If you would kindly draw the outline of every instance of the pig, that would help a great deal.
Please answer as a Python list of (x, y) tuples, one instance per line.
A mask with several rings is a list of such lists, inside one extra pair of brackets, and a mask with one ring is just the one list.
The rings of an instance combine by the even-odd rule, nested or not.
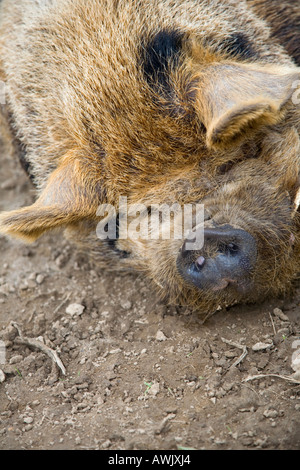
[[(238, 0), (7, 0), (0, 1), (0, 78), (5, 90), (5, 102), (1, 106), (2, 133), (9, 132), (22, 164), (35, 186), (37, 197), (33, 205), (0, 214), (0, 233), (32, 243), (47, 231), (63, 229), (66, 236), (89, 254), (100, 265), (114, 271), (133, 270), (144, 274), (152, 287), (166, 303), (188, 306), (200, 312), (209, 312), (238, 303), (256, 302), (268, 297), (289, 294), (300, 271), (299, 178), (300, 152), (299, 86), (300, 72), (300, 3), (295, 1)], [(203, 220), (196, 222), (184, 237), (134, 238), (120, 236), (120, 198), (126, 199), (128, 205), (145, 208), (139, 212), (139, 223), (143, 224), (154, 206), (196, 207), (195, 219), (202, 209)], [(114, 216), (115, 237), (98, 237), (102, 221), (108, 225)], [(172, 213), (173, 227), (182, 225), (178, 210)], [(202, 232), (203, 243), (193, 249), (189, 248)], [(115, 208), (110, 218), (104, 211), (109, 207)]]

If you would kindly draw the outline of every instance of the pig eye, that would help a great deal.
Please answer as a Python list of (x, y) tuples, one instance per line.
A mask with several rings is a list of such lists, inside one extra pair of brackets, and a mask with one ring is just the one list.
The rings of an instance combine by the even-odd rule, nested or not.
[(211, 213), (206, 210), (208, 209), (204, 209), (204, 221), (208, 221), (212, 219), (212, 215)]
[(225, 174), (232, 169), (233, 165), (237, 162), (229, 161), (219, 167), (218, 172), (218, 174), (223, 175)]
[(242, 147), (242, 152), (243, 156), (242, 157), (238, 159), (233, 161), (229, 161), (221, 165), (218, 169), (218, 173), (219, 175), (223, 175), (230, 171), (233, 167), (235, 165), (239, 163), (244, 161), (246, 159), (256, 159), (260, 157), (262, 152), (261, 145), (257, 145), (256, 143), (252, 142), (247, 142), (249, 143), (245, 143)]

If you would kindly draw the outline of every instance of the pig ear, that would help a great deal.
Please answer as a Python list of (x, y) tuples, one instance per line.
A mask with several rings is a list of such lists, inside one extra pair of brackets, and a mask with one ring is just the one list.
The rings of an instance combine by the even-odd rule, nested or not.
[(87, 173), (80, 168), (79, 162), (73, 159), (66, 159), (51, 175), (45, 188), (42, 192), (38, 200), (31, 206), (10, 212), (0, 213), (0, 233), (19, 238), (26, 242), (33, 242), (44, 233), (52, 229), (76, 223), (85, 218), (91, 218), (96, 216), (97, 208), (99, 204), (99, 192), (96, 184), (92, 183), (88, 176), (84, 177)]
[(271, 66), (264, 66), (258, 67), (253, 64), (218, 64), (207, 67), (199, 76), (197, 82), (200, 86), (196, 92), (196, 107), (200, 117), (207, 130), (207, 147), (214, 147), (225, 146), (234, 142), (243, 134), (252, 132), (261, 126), (275, 124), (281, 120), (284, 114), (284, 107), (295, 92), (295, 83), (300, 77), (300, 73), (297, 69), (275, 68)]

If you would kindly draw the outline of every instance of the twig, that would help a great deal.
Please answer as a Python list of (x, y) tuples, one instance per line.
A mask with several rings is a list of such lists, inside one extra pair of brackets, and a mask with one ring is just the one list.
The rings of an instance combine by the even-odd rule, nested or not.
[(238, 343), (236, 343), (230, 340), (226, 340), (225, 338), (221, 338), (222, 341), (227, 344), (234, 347), (242, 350), (243, 351), (241, 355), (230, 367), (233, 368), (240, 364), (247, 355), (248, 354), (247, 347)]
[(40, 350), (48, 356), (58, 367), (61, 371), (63, 375), (66, 375), (66, 370), (62, 362), (55, 351), (48, 347), (43, 343), (37, 339), (24, 337), (17, 323), (13, 322), (10, 322), (12, 326), (17, 329), (19, 336), (19, 340), (21, 343), (34, 348)]
[(294, 379), (292, 377), (275, 374), (262, 374), (260, 375), (250, 376), (243, 380), (243, 382), (246, 382), (251, 381), (257, 379), (269, 377), (274, 377), (289, 381), (296, 384), (300, 384), (300, 380)]
[(274, 333), (275, 336), (277, 334), (275, 326), (271, 313), (269, 311), (269, 314), (271, 321)]
[(68, 293), (66, 297), (63, 300), (56, 308), (54, 311), (54, 315), (58, 312), (63, 305), (70, 299), (71, 295), (71, 293)]

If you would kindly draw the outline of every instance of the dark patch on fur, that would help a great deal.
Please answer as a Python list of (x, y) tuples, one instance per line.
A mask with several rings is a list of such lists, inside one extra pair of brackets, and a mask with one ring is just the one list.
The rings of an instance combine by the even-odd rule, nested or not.
[(31, 165), (30, 164), (26, 158), (27, 153), (25, 147), (18, 143), (16, 146), (17, 146), (19, 159), (22, 167), (34, 185), (34, 183), (35, 183), (33, 174), (32, 173)]
[(142, 55), (142, 65), (146, 79), (148, 83), (161, 91), (169, 93), (170, 89), (169, 71), (171, 66), (175, 67), (178, 63), (182, 45), (183, 33), (176, 30), (162, 30), (155, 35), (144, 47)]
[(258, 58), (259, 56), (255, 50), (249, 38), (245, 34), (241, 33), (236, 33), (225, 39), (223, 43), (222, 42), (222, 47), (228, 54), (232, 56), (241, 58), (246, 59)]

